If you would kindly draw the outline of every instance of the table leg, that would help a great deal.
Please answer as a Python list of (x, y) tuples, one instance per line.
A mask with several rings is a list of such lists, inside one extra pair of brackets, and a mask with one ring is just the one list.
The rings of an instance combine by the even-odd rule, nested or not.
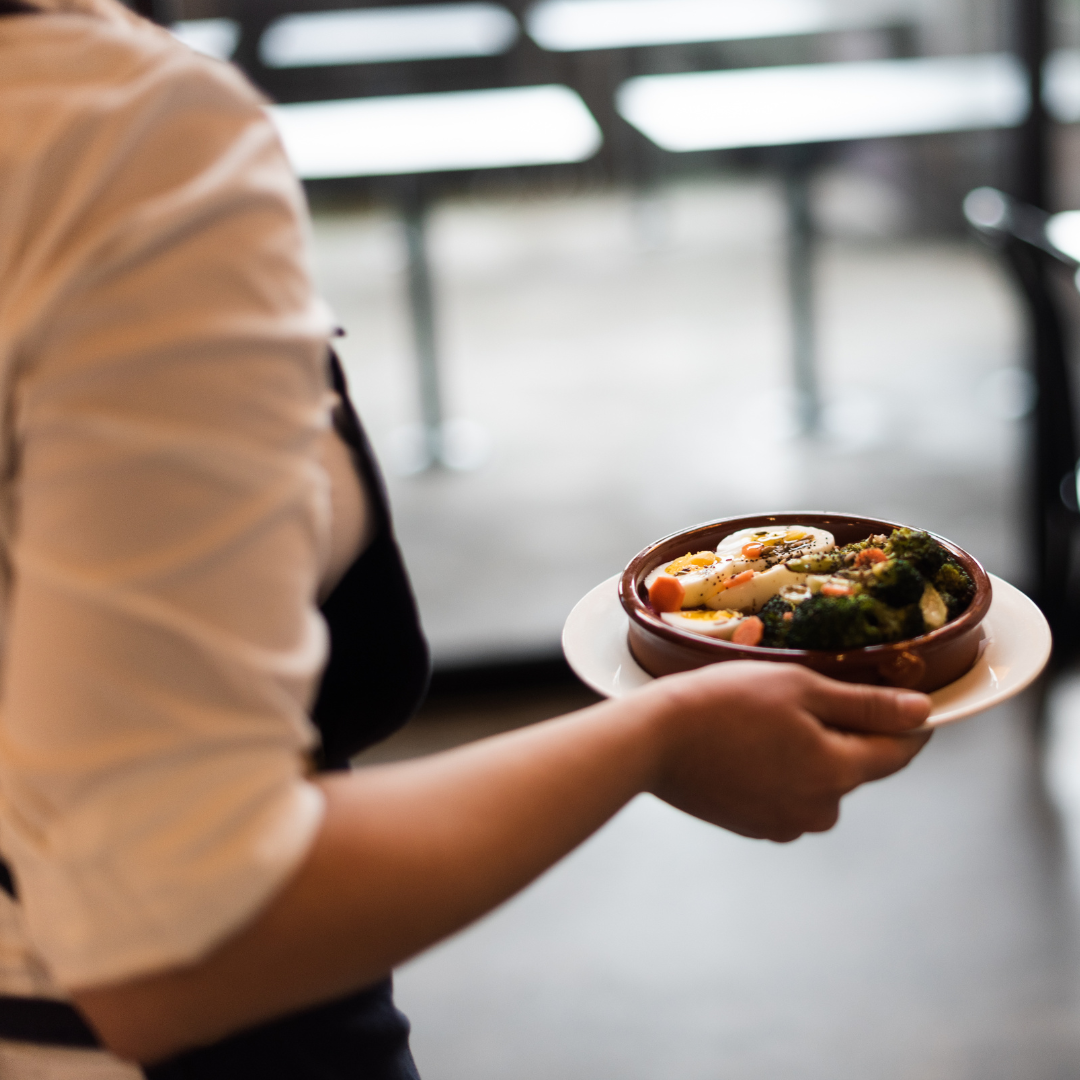
[(427, 251), (426, 223), (428, 206), (417, 186), (403, 202), (403, 221), (407, 246), (409, 303), (416, 354), (420, 410), (428, 467), (444, 464), (442, 437), (444, 417), (438, 359), (432, 278)]
[(816, 349), (813, 284), (814, 260), (814, 231), (810, 197), (811, 159), (807, 152), (789, 157), (784, 169), (784, 183), (787, 214), (787, 274), (792, 336), (792, 355), (796, 416), (799, 433), (807, 436), (819, 433), (821, 421), (821, 403), (816, 367)]

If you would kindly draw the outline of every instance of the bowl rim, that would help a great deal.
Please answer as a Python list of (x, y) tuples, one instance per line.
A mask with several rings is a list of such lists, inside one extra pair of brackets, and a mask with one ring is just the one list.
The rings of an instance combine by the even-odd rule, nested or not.
[(748, 651), (756, 658), (777, 660), (865, 657), (869, 660), (893, 653), (935, 646), (961, 636), (982, 621), (990, 606), (993, 591), (989, 576), (977, 559), (951, 541), (929, 530), (925, 530), (964, 566), (975, 582), (976, 591), (967, 609), (954, 619), (935, 630), (899, 641), (844, 650), (815, 650), (742, 645), (676, 628), (663, 621), (640, 596), (639, 586), (660, 561), (655, 556), (659, 549), (681, 537), (725, 528), (732, 532), (766, 523), (823, 525), (841, 518), (849, 524), (870, 526), (869, 535), (913, 526), (856, 514), (810, 510), (757, 513), (717, 519), (671, 533), (646, 547), (627, 564), (619, 581), (619, 600), (630, 619), (651, 634), (700, 654), (722, 656), (726, 654), (745, 656)]

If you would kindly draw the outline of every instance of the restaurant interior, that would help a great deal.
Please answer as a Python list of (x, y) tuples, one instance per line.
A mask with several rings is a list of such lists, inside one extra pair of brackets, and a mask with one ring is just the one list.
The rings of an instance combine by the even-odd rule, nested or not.
[(903, 522), (946, 536), (1044, 606), (1058, 641), (1049, 676), (1001, 706), (939, 731), (908, 771), (851, 795), (835, 830), (777, 847), (713, 829), (645, 796), (525, 893), (397, 973), (397, 998), (414, 1023), (413, 1050), (425, 1080), (777, 1080), (1060, 1080), (1080, 1074), (1080, 680), (1074, 662), (1076, 492), (1070, 347), (1080, 309), (1073, 277), (1080, 263), (1080, 57), (1080, 4), (1067, 0), (472, 0), (431, 4), (315, 0), (156, 0), (151, 14), (194, 47), (237, 63), (264, 89), (312, 208), (314, 273), (344, 332), (338, 343), (353, 394), (381, 461), (435, 664), (431, 696), (418, 718), (357, 765), (410, 757), (567, 712), (599, 699), (564, 660), (559, 637), (573, 606), (656, 538), (710, 519), (777, 510), (824, 509)]

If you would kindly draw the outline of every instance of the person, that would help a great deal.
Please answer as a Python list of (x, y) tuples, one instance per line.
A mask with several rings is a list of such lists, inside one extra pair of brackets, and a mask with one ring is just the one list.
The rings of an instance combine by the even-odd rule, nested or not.
[(111, 0), (0, 0), (0, 373), (0, 513), (2, 669), (0, 720), (0, 1068), (2, 1076), (102, 1080), (138, 1077), (415, 1077), (405, 1020), (392, 1005), (388, 976), (394, 967), (484, 914), (536, 878), (642, 791), (724, 829), (781, 842), (833, 826), (844, 793), (904, 767), (924, 745), (928, 700), (920, 694), (836, 683), (793, 665), (730, 663), (659, 680), (629, 697), (422, 760), (348, 772), (348, 753), (405, 720), (422, 692), (427, 662), (375, 470), (327, 348), (334, 324), (310, 285), (303, 199), (259, 96), (233, 67), (199, 56)]

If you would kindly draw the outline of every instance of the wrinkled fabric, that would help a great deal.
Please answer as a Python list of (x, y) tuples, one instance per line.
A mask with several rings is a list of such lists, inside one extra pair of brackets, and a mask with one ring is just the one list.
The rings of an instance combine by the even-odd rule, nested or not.
[(313, 296), (306, 260), (302, 197), (257, 94), (228, 66), (197, 56), (159, 30), (119, 13), (111, 17), (67, 12), (0, 19), (0, 545), (0, 849), (19, 883), (20, 905), (0, 896), (0, 990), (60, 997), (67, 988), (105, 983), (196, 960), (253, 917), (301, 861), (321, 821), (324, 804), (306, 775), (317, 738), (308, 713), (327, 654), (326, 628), (314, 603), (332, 550), (332, 499), (324, 457), (331, 400), (324, 365), (330, 317)]

